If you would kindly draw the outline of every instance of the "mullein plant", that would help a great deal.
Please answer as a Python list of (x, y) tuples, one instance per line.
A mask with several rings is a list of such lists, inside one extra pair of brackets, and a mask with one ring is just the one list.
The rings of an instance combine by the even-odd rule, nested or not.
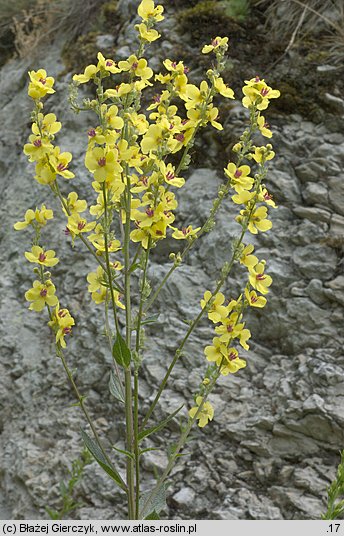
[[(228, 37), (217, 37), (202, 49), (202, 54), (213, 54), (214, 63), (199, 86), (188, 82), (188, 68), (180, 61), (164, 60), (165, 72), (154, 75), (143, 55), (146, 47), (161, 36), (154, 26), (163, 19), (163, 7), (150, 0), (142, 0), (137, 10), (142, 23), (136, 24), (139, 42), (138, 51), (119, 63), (98, 53), (96, 64), (89, 65), (82, 74), (74, 75), (70, 98), (73, 111), (92, 110), (97, 120), (89, 130), (85, 165), (90, 174), (95, 200), (91, 207), (74, 191), (64, 194), (65, 183), (74, 179), (74, 173), (68, 169), (73, 156), (53, 143), (62, 125), (53, 113), (44, 114), (43, 99), (54, 92), (54, 79), (43, 69), (29, 72), (30, 79), (28, 93), (33, 100), (32, 133), (23, 151), (35, 165), (35, 180), (53, 193), (66, 221), (66, 236), (86, 248), (94, 261), (94, 270), (87, 275), (88, 290), (95, 305), (104, 307), (104, 323), (114, 362), (109, 384), (111, 392), (122, 405), (125, 418), (125, 449), (106, 449), (66, 360), (67, 342), (75, 329), (75, 318), (57, 295), (51, 270), (59, 261), (54, 250), (48, 249), (41, 237), (43, 227), (53, 218), (53, 211), (45, 206), (27, 211), (23, 220), (15, 224), (16, 231), (31, 227), (33, 234), (32, 248), (24, 255), (33, 264), (36, 278), (25, 295), (30, 310), (45, 313), (54, 336), (55, 347), (90, 429), (89, 434), (82, 430), (84, 443), (98, 463), (126, 495), (129, 519), (157, 519), (165, 504), (166, 481), (183, 450), (194, 423), (203, 429), (213, 418), (215, 412), (208, 398), (220, 376), (228, 376), (247, 366), (242, 352), (249, 350), (250, 332), (244, 318), (249, 308), (264, 308), (272, 279), (266, 272), (266, 262), (254, 255), (254, 248), (245, 236), (267, 231), (273, 226), (268, 217), (268, 207), (275, 208), (275, 204), (264, 183), (267, 173), (267, 163), (275, 156), (271, 145), (254, 145), (256, 134), (271, 138), (272, 133), (263, 114), (272, 100), (280, 95), (257, 76), (245, 82), (242, 103), (249, 113), (248, 125), (233, 149), (236, 159), (225, 167), (225, 183), (220, 187), (205, 224), (194, 229), (190, 224), (180, 228), (175, 225), (175, 211), (178, 205), (176, 192), (185, 184), (184, 174), (190, 164), (190, 154), (197, 132), (209, 125), (222, 131), (218, 109), (214, 103), (219, 96), (233, 100), (234, 92), (221, 78), (228, 46)], [(200, 312), (190, 323), (146, 414), (142, 416), (139, 406), (139, 377), (144, 355), (144, 325), (156, 321), (156, 315), (148, 315), (165, 283), (182, 263), (195, 242), (213, 229), (218, 211), (229, 194), (238, 208), (236, 219), (240, 231), (212, 290), (207, 290), (200, 297)], [(186, 418), (182, 421), (179, 439), (168, 449), (168, 464), (147, 493), (140, 493), (140, 460), (146, 451), (144, 439), (163, 428), (180, 412), (180, 408), (160, 422), (152, 424), (154, 410), (178, 360), (182, 357), (186, 343), (206, 315), (214, 326), (214, 337), (205, 348), (205, 371)], [(171, 268), (153, 290), (148, 279), (150, 253), (168, 235), (184, 244), (178, 253), (170, 253)], [(240, 294), (233, 297), (222, 292), (234, 264), (240, 263), (247, 276)], [(143, 93), (154, 81), (161, 85), (150, 104), (144, 112), (141, 105)], [(95, 98), (78, 103), (78, 86), (89, 83), (95, 87)], [(126, 475), (120, 473), (113, 458), (113, 450), (126, 458)], [(113, 88), (104, 89), (103, 80), (114, 76)], [(115, 236), (115, 219), (119, 224), (119, 236)], [(135, 270), (139, 273), (138, 284), (132, 276)], [(133, 308), (133, 295), (139, 305)]]

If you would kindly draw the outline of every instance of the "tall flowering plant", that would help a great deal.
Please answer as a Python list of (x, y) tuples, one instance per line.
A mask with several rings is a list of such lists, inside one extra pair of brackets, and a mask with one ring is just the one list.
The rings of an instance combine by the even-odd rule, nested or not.
[[(161, 36), (154, 26), (163, 19), (163, 7), (150, 0), (142, 0), (137, 10), (142, 23), (136, 25), (139, 41), (139, 50), (124, 61), (115, 62), (98, 53), (97, 63), (87, 66), (83, 73), (74, 75), (70, 101), (74, 111), (91, 110), (95, 115), (95, 124), (87, 131), (88, 143), (85, 160), (95, 201), (90, 207), (74, 190), (64, 193), (75, 174), (69, 169), (73, 154), (59, 150), (54, 138), (61, 128), (54, 113), (45, 114), (43, 102), (46, 96), (54, 93), (54, 79), (43, 69), (31, 72), (28, 93), (33, 100), (32, 133), (23, 150), (35, 167), (35, 180), (53, 193), (66, 220), (66, 234), (73, 243), (80, 243), (94, 259), (94, 270), (86, 276), (89, 292), (96, 307), (103, 307), (106, 332), (114, 362), (110, 383), (110, 391), (122, 405), (125, 416), (125, 450), (114, 449), (126, 458), (126, 474), (121, 474), (113, 457), (105, 447), (67, 361), (66, 352), (68, 339), (77, 328), (73, 315), (57, 295), (51, 270), (59, 261), (54, 251), (46, 246), (41, 236), (43, 227), (53, 218), (53, 211), (45, 206), (27, 210), (23, 220), (13, 226), (19, 231), (30, 226), (33, 231), (32, 247), (24, 256), (33, 265), (36, 278), (25, 295), (30, 310), (47, 314), (48, 324), (54, 335), (55, 348), (90, 428), (90, 433), (82, 432), (84, 442), (97, 462), (127, 497), (128, 519), (157, 519), (164, 507), (165, 483), (183, 448), (194, 423), (203, 428), (213, 419), (214, 410), (208, 398), (220, 376), (230, 376), (247, 366), (242, 353), (249, 349), (250, 332), (244, 319), (249, 308), (264, 308), (272, 279), (265, 271), (266, 262), (254, 255), (254, 247), (245, 236), (268, 231), (272, 226), (267, 213), (275, 204), (264, 183), (267, 173), (267, 163), (275, 156), (271, 145), (255, 145), (256, 134), (271, 139), (272, 133), (263, 114), (272, 99), (280, 95), (257, 76), (245, 82), (242, 103), (249, 113), (248, 125), (233, 150), (237, 158), (224, 169), (225, 181), (219, 189), (205, 224), (195, 228), (188, 224), (181, 228), (175, 225), (175, 212), (178, 206), (178, 191), (185, 183), (184, 175), (190, 163), (190, 150), (199, 131), (209, 125), (222, 131), (216, 100), (220, 97), (233, 100), (234, 92), (221, 78), (228, 46), (228, 37), (217, 37), (202, 49), (203, 54), (213, 54), (215, 63), (199, 86), (188, 82), (188, 68), (180, 61), (164, 60), (164, 73), (154, 74), (143, 55), (146, 47)], [(195, 242), (213, 230), (220, 205), (229, 195), (238, 209), (236, 219), (240, 232), (213, 288), (202, 293), (199, 314), (190, 322), (147, 412), (143, 416), (139, 404), (140, 372), (145, 355), (144, 326), (155, 318), (148, 315), (166, 282), (182, 263)], [(146, 439), (166, 426), (183, 408), (178, 408), (162, 421), (154, 423), (154, 411), (188, 340), (205, 315), (214, 326), (214, 337), (205, 348), (205, 367), (203, 378), (182, 426), (179, 439), (169, 449), (167, 466), (148, 492), (140, 493), (141, 458), (147, 450), (144, 445)], [(184, 244), (178, 254), (170, 253), (171, 267), (156, 288), (152, 289), (148, 277), (151, 250), (168, 235)], [(235, 263), (241, 264), (247, 276), (239, 296), (227, 296), (222, 291)], [(95, 98), (78, 103), (78, 86), (89, 83), (95, 88)], [(155, 81), (160, 87), (150, 105), (142, 112), (142, 96)], [(110, 77), (115, 80), (110, 89), (105, 89), (103, 82)], [(134, 270), (140, 274), (137, 285), (132, 276)]]

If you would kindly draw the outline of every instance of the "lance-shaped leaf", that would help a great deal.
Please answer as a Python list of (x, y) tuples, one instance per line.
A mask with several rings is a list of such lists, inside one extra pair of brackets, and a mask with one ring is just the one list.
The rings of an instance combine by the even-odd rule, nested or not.
[(126, 492), (126, 487), (122, 479), (119, 474), (113, 466), (109, 464), (105, 457), (103, 453), (95, 441), (91, 438), (88, 435), (84, 430), (81, 430), (81, 434), (85, 445), (97, 462), (108, 475)]
[(138, 436), (139, 441), (140, 441), (146, 437), (147, 437), (153, 433), (157, 432), (164, 428), (179, 412), (183, 407), (185, 405), (183, 404), (174, 412), (161, 421), (161, 422), (154, 426), (141, 431)]
[(114, 371), (110, 371), (109, 386), (109, 390), (112, 395), (118, 400), (124, 404), (123, 388), (118, 377), (115, 375)]
[(141, 322), (141, 325), (144, 325), (156, 323), (158, 321), (160, 314), (161, 313), (157, 313), (157, 314), (152, 315), (148, 317)]
[(127, 368), (129, 367), (131, 360), (131, 352), (126, 343), (124, 339), (118, 331), (116, 337), (113, 347), (113, 354), (114, 358), (120, 367), (121, 366)]
[(157, 490), (153, 489), (153, 490), (144, 494), (140, 498), (140, 519), (157, 519), (160, 517), (149, 517), (158, 514), (167, 507), (166, 502), (166, 488), (163, 482)]

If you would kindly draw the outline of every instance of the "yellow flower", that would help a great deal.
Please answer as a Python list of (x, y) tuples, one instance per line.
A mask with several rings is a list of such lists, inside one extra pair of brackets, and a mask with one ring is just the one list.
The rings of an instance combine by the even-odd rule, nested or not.
[(136, 28), (139, 32), (142, 39), (148, 42), (153, 42), (162, 36), (154, 29), (148, 29), (146, 25), (147, 24), (142, 23), (140, 24), (135, 25), (135, 30)]
[(205, 54), (212, 52), (212, 51), (220, 49), (227, 50), (228, 46), (228, 37), (220, 38), (222, 37), (215, 37), (209, 45), (205, 45), (202, 49), (202, 53)]
[(161, 161), (159, 165), (160, 170), (163, 176), (165, 182), (170, 185), (178, 188), (182, 187), (185, 183), (185, 179), (180, 177), (176, 177), (175, 174), (175, 169), (170, 162), (166, 166), (165, 162)]
[(25, 252), (25, 256), (28, 261), (34, 263), (44, 266), (51, 267), (56, 265), (59, 261), (59, 259), (55, 257), (55, 251), (51, 250), (45, 250), (39, 246), (33, 246), (30, 252)]
[(95, 74), (99, 71), (99, 68), (94, 65), (90, 65), (85, 68), (85, 69), (83, 74), (78, 74), (80, 75), (75, 74), (73, 77), (73, 81), (74, 81), (79, 84), (86, 83), (92, 78), (94, 78)]
[(248, 226), (248, 230), (253, 234), (257, 234), (259, 229), (262, 233), (272, 228), (272, 222), (267, 219), (267, 207), (261, 206), (250, 215)]
[(258, 194), (258, 201), (264, 202), (268, 205), (274, 207), (272, 208), (277, 208), (277, 206), (273, 200), (273, 198), (271, 194), (269, 193), (265, 187), (260, 186)]
[(38, 121), (40, 125), (40, 129), (36, 121), (32, 125), (32, 131), (36, 136), (40, 136), (41, 132), (43, 136), (49, 136), (53, 137), (56, 133), (60, 131), (61, 127), (61, 123), (56, 121), (56, 116), (54, 113), (50, 113), (44, 116), (42, 113), (38, 113)]
[(238, 167), (233, 163), (228, 163), (227, 168), (224, 169), (225, 174), (231, 180), (231, 184), (236, 191), (239, 195), (243, 190), (249, 190), (253, 187), (254, 179), (248, 176), (251, 170), (249, 166), (245, 165)]
[[(208, 318), (214, 322), (214, 323), (221, 322), (224, 317), (225, 319), (228, 313), (228, 308), (222, 305), (226, 299), (222, 293), (217, 293), (214, 297), (212, 304), (208, 312)], [(204, 299), (201, 300), (201, 304), (202, 310), (206, 305), (212, 298), (212, 294), (209, 290), (204, 293)]]
[(58, 303), (58, 299), (55, 295), (56, 288), (50, 280), (47, 280), (44, 284), (37, 280), (33, 282), (33, 287), (25, 293), (25, 299), (30, 302), (32, 302), (29, 307), (30, 310), (33, 310), (38, 312), (42, 311), (46, 304), (50, 306), (54, 306)]
[(122, 170), (121, 166), (117, 160), (117, 149), (108, 149), (100, 147), (96, 147), (86, 153), (85, 161), (85, 165), (90, 172), (94, 174), (95, 179), (99, 182), (103, 182), (111, 175), (120, 174)]
[(265, 265), (265, 261), (262, 261), (254, 267), (249, 269), (249, 280), (252, 287), (262, 294), (266, 294), (269, 292), (268, 287), (272, 284), (272, 280), (271, 276), (264, 274)]
[(206, 356), (206, 359), (210, 362), (214, 362), (219, 365), (220, 365), (220, 363), (224, 361), (224, 358), (227, 354), (227, 348), (225, 344), (221, 341), (219, 337), (214, 337), (212, 343), (213, 341), (213, 345), (207, 346), (205, 347), (204, 352)]
[(115, 105), (110, 106), (108, 109), (106, 105), (102, 105), (102, 112), (107, 112), (104, 115), (107, 122), (109, 128), (119, 130), (123, 129), (124, 123), (123, 119), (119, 116), (118, 115), (118, 107)]
[(263, 163), (270, 160), (274, 158), (275, 154), (272, 150), (272, 148), (271, 144), (266, 145), (268, 146), (255, 147), (254, 150), (255, 148), (254, 154), (252, 154), (253, 159), (258, 163)]
[(89, 232), (94, 229), (96, 223), (95, 221), (87, 223), (87, 221), (85, 218), (81, 218), (79, 214), (77, 213), (73, 213), (72, 215), (68, 217), (68, 220), (67, 227), (72, 234), (74, 235), (78, 235), (82, 233)]
[(130, 233), (130, 237), (131, 241), (135, 242), (141, 242), (143, 248), (146, 249), (148, 248), (148, 243), (150, 236), (150, 234), (147, 229), (142, 229), (138, 227), (138, 228), (134, 230)]
[(229, 98), (234, 99), (234, 91), (226, 85), (221, 77), (219, 77), (214, 79), (214, 87), (218, 93), (225, 97), (225, 98)]
[(40, 210), (38, 208), (34, 211), (30, 209), (26, 211), (25, 216), (23, 222), (17, 222), (14, 226), (14, 230), (21, 230), (25, 228), (29, 225), (34, 221), (43, 226), (48, 222), (46, 221), (53, 218), (53, 211), (49, 209), (43, 204)]
[(57, 344), (60, 344), (62, 348), (66, 348), (65, 336), (71, 334), (72, 330), (72, 326), (75, 325), (74, 319), (69, 313), (68, 309), (60, 309), (59, 302), (52, 314), (52, 320), (48, 322), (48, 325), (55, 331), (56, 335), (55, 339)]
[(247, 205), (252, 199), (255, 195), (255, 193), (254, 192), (250, 192), (246, 190), (242, 190), (241, 192), (232, 196), (232, 199), (234, 203), (239, 204), (243, 204)]
[(71, 179), (75, 177), (74, 173), (68, 170), (68, 166), (72, 158), (72, 153), (66, 152), (60, 153), (60, 147), (55, 147), (52, 153), (50, 154), (49, 159), (50, 163), (56, 172), (56, 173), (60, 175), (66, 179)]
[(222, 375), (226, 376), (231, 373), (232, 374), (236, 373), (239, 370), (245, 367), (246, 367), (246, 361), (240, 358), (239, 358), (237, 349), (232, 348), (228, 348), (228, 351), (225, 362), (222, 366), (220, 372)]
[(257, 121), (258, 127), (262, 135), (266, 137), (271, 138), (272, 137), (272, 133), (270, 129), (269, 130), (269, 125), (265, 120), (264, 116), (260, 115), (259, 114)]
[(247, 108), (253, 105), (259, 110), (263, 110), (267, 108), (269, 104), (269, 100), (273, 98), (277, 98), (280, 96), (280, 92), (278, 90), (274, 90), (265, 83), (265, 81), (257, 76), (249, 81), (245, 81), (245, 85), (243, 88), (243, 92), (245, 96), (242, 100), (243, 106)]
[(98, 61), (97, 70), (101, 69), (105, 71), (109, 72), (113, 74), (119, 73), (122, 71), (116, 65), (116, 63), (111, 59), (105, 59), (105, 58), (101, 52), (98, 52), (97, 57)]
[(187, 84), (185, 91), (185, 96), (184, 100), (186, 100), (185, 107), (188, 110), (195, 108), (205, 102), (209, 93), (209, 89), (208, 85), (206, 81), (202, 81), (199, 88), (192, 84)]
[(220, 335), (219, 341), (228, 345), (233, 339), (238, 338), (243, 348), (247, 350), (249, 347), (246, 341), (252, 336), (249, 330), (244, 328), (245, 323), (238, 323), (238, 313), (233, 313), (227, 318), (222, 319), (220, 327), (216, 325), (215, 332)]
[(247, 267), (254, 267), (258, 262), (258, 258), (254, 255), (252, 255), (253, 251), (254, 251), (254, 247), (252, 244), (248, 244), (243, 250), (240, 257), (240, 263), (246, 266)]
[[(72, 214), (81, 213), (85, 211), (87, 208), (87, 201), (78, 199), (78, 194), (73, 191), (68, 194), (68, 196), (66, 200), (64, 197), (64, 200), (71, 215)], [(65, 209), (62, 205), (62, 209), (66, 216), (68, 216), (68, 214)]]
[(38, 161), (44, 158), (46, 154), (50, 153), (53, 148), (52, 144), (48, 140), (43, 139), (39, 136), (32, 134), (29, 138), (30, 143), (25, 144), (23, 150), (24, 154), (28, 155), (30, 162)]
[[(208, 424), (208, 422), (212, 420), (214, 415), (214, 410), (210, 402), (204, 402), (201, 410), (198, 414), (196, 418), (198, 421), (198, 426), (202, 428)], [(199, 395), (196, 399), (197, 406), (190, 409), (189, 412), (189, 416), (193, 419), (198, 411), (204, 399)]]
[(43, 162), (39, 161), (36, 166), (36, 171), (35, 180), (41, 184), (45, 185), (50, 184), (51, 184), (56, 180), (56, 176), (57, 174), (53, 167), (47, 163), (42, 161)]
[(152, 69), (147, 66), (147, 61), (143, 58), (138, 59), (135, 55), (131, 55), (128, 59), (124, 61), (120, 61), (118, 65), (122, 71), (130, 71), (138, 77), (144, 80), (146, 80), (152, 77), (153, 73)]
[(162, 21), (164, 18), (162, 14), (164, 10), (163, 6), (159, 5), (155, 6), (153, 0), (142, 0), (138, 8), (137, 12), (140, 17), (145, 21), (153, 20), (156, 22)]
[(245, 295), (249, 305), (253, 307), (263, 308), (266, 305), (267, 301), (265, 297), (263, 296), (258, 296), (256, 292), (254, 290), (250, 291), (246, 288), (245, 291)]
[[(104, 232), (102, 227), (99, 223), (95, 229), (95, 233), (89, 235), (88, 239), (97, 250), (99, 252), (105, 252), (105, 243)], [(121, 245), (119, 240), (113, 238), (108, 240), (108, 252), (115, 252), (121, 249)]]
[(189, 226), (185, 227), (184, 227), (180, 230), (174, 227), (170, 226), (174, 231), (172, 235), (172, 237), (178, 240), (183, 239), (188, 239), (188, 238), (196, 235), (197, 233), (201, 228), (202, 227), (199, 227), (195, 229), (194, 230), (190, 224)]
[(132, 91), (132, 86), (129, 84), (125, 83), (121, 83), (120, 85), (113, 89), (109, 89), (104, 92), (104, 97), (107, 98), (119, 98), (125, 95), (126, 95)]
[(157, 151), (164, 140), (163, 128), (161, 126), (156, 124), (151, 124), (143, 137), (141, 141), (141, 148), (143, 153), (146, 154), (152, 151)]
[(28, 90), (28, 94), (31, 98), (35, 99), (39, 99), (43, 97), (47, 94), (51, 94), (55, 92), (52, 88), (54, 83), (54, 77), (48, 77), (46, 71), (43, 69), (39, 69), (37, 72), (33, 71), (29, 72), (30, 81)]

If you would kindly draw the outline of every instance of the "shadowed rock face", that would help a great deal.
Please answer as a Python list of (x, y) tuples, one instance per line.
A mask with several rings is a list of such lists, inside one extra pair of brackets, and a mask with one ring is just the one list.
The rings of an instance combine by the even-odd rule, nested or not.
[[(343, 185), (344, 139), (341, 116), (332, 115), (327, 121), (316, 125), (294, 114), (274, 117), (273, 125), (276, 156), (266, 183), (280, 207), (271, 213), (274, 230), (253, 238), (258, 257), (267, 259), (267, 270), (274, 280), (267, 307), (248, 318), (252, 339), (247, 368), (232, 377), (222, 378), (210, 400), (215, 404), (215, 420), (203, 431), (196, 431), (188, 447), (189, 455), (181, 458), (173, 476), (173, 491), (169, 497), (167, 518), (244, 519), (319, 519), (326, 487), (335, 474), (339, 451), (344, 445), (344, 362), (342, 327), (344, 296), (344, 283), (342, 259), (344, 224), (344, 194)], [(20, 151), (29, 133), (30, 103), (26, 96), (26, 71), (43, 66), (54, 76), (63, 70), (58, 46), (47, 47), (39, 65), (17, 60), (4, 65), (0, 72), (1, 129), (0, 133), (1, 219), (0, 411), (0, 518), (46, 518), (44, 507), (58, 505), (59, 482), (82, 447), (79, 429), (85, 423), (77, 408), (70, 407), (74, 400), (59, 361), (54, 357), (51, 334), (41, 315), (27, 311), (23, 296), (32, 282), (32, 270), (22, 254), (30, 244), (30, 232), (14, 233), (12, 224), (22, 217), (26, 209), (45, 202), (58, 213), (56, 200), (32, 178), (33, 168)], [(63, 232), (65, 224), (61, 215), (43, 230), (45, 243), (56, 250), (62, 262), (53, 271), (62, 306), (68, 306), (76, 320), (75, 336), (69, 341), (67, 357), (82, 392), (87, 395), (90, 412), (97, 417), (97, 427), (115, 444), (123, 439), (123, 415), (108, 391), (107, 384), (112, 361), (102, 334), (102, 314), (94, 315), (87, 290), (86, 273), (95, 267), (79, 242), (73, 251)], [(218, 270), (231, 253), (231, 243), (239, 228), (232, 218), (236, 211), (227, 201), (218, 216), (216, 230), (204, 238), (170, 280), (155, 306), (162, 322), (147, 328), (148, 342), (143, 371), (141, 404), (144, 413), (185, 329), (184, 319), (192, 319), (199, 310), (199, 301), (205, 289), (212, 288)], [(65, 104), (69, 74), (56, 83), (57, 92), (45, 107), (56, 113), (64, 127), (57, 140), (63, 149), (73, 151), (76, 179), (61, 186), (66, 194), (74, 188), (83, 199), (88, 196), (90, 178), (83, 166), (87, 130), (92, 124), (92, 116), (73, 116)], [(178, 365), (156, 414), (160, 418), (184, 403), (189, 404), (202, 376), (203, 348), (211, 340), (211, 327), (205, 321), (189, 342), (185, 357)], [(179, 196), (179, 223), (202, 224), (223, 177), (220, 171), (207, 169), (207, 146), (203, 146), (204, 162), (202, 169), (192, 169)], [(123, 497), (95, 464), (88, 465), (78, 498), (85, 503), (74, 515), (81, 519), (124, 518)], [(155, 67), (160, 57), (171, 56), (178, 37), (171, 12), (162, 25), (167, 33), (162, 43), (149, 51)], [(169, 268), (168, 253), (174, 245), (167, 242), (155, 250), (149, 276), (153, 288)], [(155, 469), (161, 470), (167, 461), (163, 450), (150, 452), (142, 461), (147, 487)], [(244, 127), (245, 117), (235, 106), (226, 128), (239, 135)], [(168, 438), (179, 430), (177, 420), (160, 440), (152, 438), (147, 446), (165, 447)], [(227, 295), (233, 297), (240, 291), (241, 271), (236, 269), (234, 280), (228, 284)], [(129, 46), (133, 38), (132, 29), (124, 26), (116, 42), (123, 47)], [(213, 151), (220, 150), (212, 136)]]

